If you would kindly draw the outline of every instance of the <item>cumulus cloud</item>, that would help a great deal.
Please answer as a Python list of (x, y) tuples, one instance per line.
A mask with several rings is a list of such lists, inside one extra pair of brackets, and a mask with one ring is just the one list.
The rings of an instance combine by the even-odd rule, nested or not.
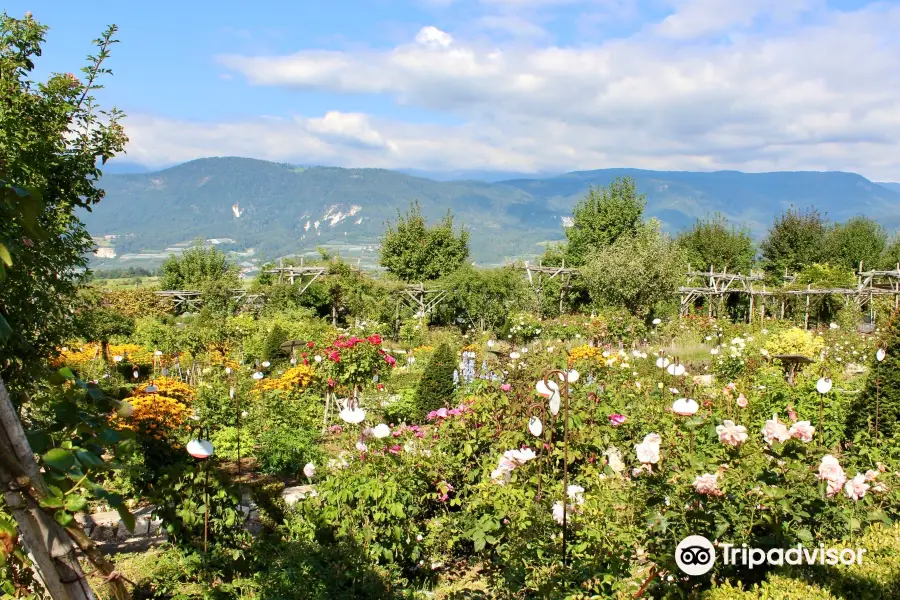
[[(226, 55), (218, 59), (228, 71), (254, 85), (359, 95), (382, 94), (402, 104), (450, 114), (466, 122), (460, 127), (405, 123), (352, 112), (206, 125), (156, 121), (156, 129), (143, 129), (143, 121), (128, 120), (135, 147), (181, 155), (208, 147), (207, 154), (248, 154), (242, 148), (258, 148), (260, 158), (299, 159), (349, 165), (448, 169), (559, 170), (627, 166), (648, 168), (772, 170), (793, 169), (853, 169), (876, 179), (900, 179), (900, 73), (895, 67), (900, 51), (900, 5), (873, 4), (852, 12), (818, 9), (814, 20), (797, 18), (816, 6), (817, 0), (673, 0), (675, 12), (630, 36), (583, 46), (500, 46), (427, 26), (408, 42), (387, 50), (309, 51), (277, 56)], [(481, 0), (547, 5), (551, 0)], [(181, 144), (188, 131), (196, 137)], [(164, 155), (160, 162), (182, 159)], [(258, 141), (240, 147), (248, 137)]]

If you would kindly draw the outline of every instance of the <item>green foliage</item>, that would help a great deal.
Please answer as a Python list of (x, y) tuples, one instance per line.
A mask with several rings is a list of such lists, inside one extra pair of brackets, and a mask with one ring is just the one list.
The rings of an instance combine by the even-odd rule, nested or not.
[(509, 312), (526, 295), (527, 286), (519, 270), (514, 268), (488, 269), (477, 269), (469, 265), (465, 265), (440, 282), (442, 288), (447, 289), (448, 296), (442, 302), (440, 309), (450, 322), (465, 323), (466, 329), (471, 328), (482, 333), (489, 330), (498, 330), (503, 326)]
[(454, 271), (465, 262), (469, 254), (468, 245), (469, 233), (463, 230), (456, 234), (453, 229), (453, 217), (449, 210), (443, 220), (434, 226), (428, 227), (419, 205), (416, 201), (404, 216), (398, 210), (397, 223), (389, 223), (381, 241), (379, 264), (404, 282), (421, 282), (437, 279)]
[(586, 262), (591, 252), (600, 251), (612, 245), (622, 237), (630, 237), (636, 233), (642, 222), (643, 213), (646, 203), (645, 194), (638, 194), (634, 180), (629, 177), (616, 179), (606, 187), (600, 188), (591, 187), (586, 195), (573, 209), (574, 224), (565, 230), (568, 243), (566, 247), (566, 259), (570, 266), (581, 266)]
[(900, 234), (896, 234), (886, 246), (883, 256), (880, 263), (881, 268), (890, 270), (897, 269), (900, 264)]
[(683, 250), (686, 260), (694, 270), (702, 271), (711, 268), (721, 272), (724, 268), (731, 272), (749, 273), (756, 254), (756, 249), (748, 229), (731, 226), (724, 215), (718, 213), (711, 218), (704, 220), (698, 219), (692, 227), (681, 232), (676, 238), (675, 242)]
[(172, 255), (162, 264), (161, 269), (160, 285), (163, 290), (202, 290), (208, 284), (214, 282), (223, 282), (231, 288), (238, 287), (237, 268), (229, 262), (226, 255), (218, 250), (215, 246), (204, 248), (202, 240), (197, 240), (194, 246), (185, 250), (180, 256)]
[(124, 316), (119, 312), (107, 307), (95, 307), (80, 311), (75, 318), (76, 331), (83, 339), (97, 341), (106, 344), (116, 336), (129, 336), (135, 331), (135, 320)]
[(610, 246), (591, 254), (583, 270), (583, 275), (592, 298), (596, 304), (614, 307), (623, 307), (639, 315), (648, 315), (657, 302), (668, 300), (677, 288), (683, 276), (685, 264), (681, 251), (669, 238), (660, 233), (656, 225), (651, 223), (640, 228), (637, 234), (620, 238)]
[(4, 82), (0, 95), (0, 195), (0, 337), (0, 375), (15, 388), (18, 375), (35, 378), (40, 361), (72, 334), (70, 311), (83, 276), (74, 270), (87, 264), (84, 257), (94, 245), (85, 229), (72, 212), (79, 207), (88, 208), (101, 200), (105, 193), (95, 185), (101, 173), (98, 165), (123, 150), (127, 139), (119, 122), (123, 115), (118, 110), (101, 111), (91, 95), (99, 87), (98, 78), (111, 72), (103, 66), (117, 28), (111, 25), (95, 43), (100, 52), (88, 58), (83, 81), (73, 74), (54, 74), (45, 83), (31, 80), (35, 57), (40, 56), (46, 29), (29, 15), (19, 21), (3, 13), (0, 19), (0, 78)]
[[(789, 566), (783, 573), (773, 573), (763, 582), (745, 589), (739, 584), (728, 582), (717, 585), (702, 596), (703, 600), (833, 600), (852, 597), (861, 600), (897, 600), (900, 596), (897, 584), (900, 573), (900, 527), (876, 524), (853, 542), (852, 548), (866, 548), (862, 564), (844, 565), (803, 569)], [(842, 541), (835, 541), (831, 547), (844, 547)]]
[(852, 271), (858, 270), (862, 262), (864, 270), (877, 268), (882, 262), (887, 245), (888, 235), (883, 226), (871, 219), (863, 216), (856, 216), (843, 223), (837, 223), (828, 234), (826, 240), (826, 255), (831, 263)]
[(802, 212), (794, 208), (790, 208), (776, 218), (766, 237), (760, 244), (764, 268), (770, 277), (780, 282), (785, 273), (793, 274), (807, 266), (818, 262), (822, 262), (826, 255), (826, 221), (814, 207)]
[(254, 440), (251, 432), (244, 426), (240, 431), (240, 436), (237, 427), (224, 427), (210, 434), (210, 440), (215, 447), (216, 456), (228, 460), (238, 460), (238, 442), (240, 439), (240, 453), (242, 460), (253, 455), (254, 449)]
[(444, 343), (437, 347), (424, 371), (416, 393), (416, 403), (421, 421), (431, 411), (450, 405), (455, 394), (455, 388), (453, 380), (453, 373), (457, 368), (457, 362), (456, 355), (448, 344)]
[(868, 431), (873, 437), (877, 421), (880, 439), (888, 439), (900, 431), (900, 312), (896, 312), (882, 335), (881, 343), (885, 353), (885, 359), (879, 363), (874, 356), (870, 357), (868, 373), (864, 389), (852, 405), (847, 424), (847, 435), (851, 440), (859, 431)]

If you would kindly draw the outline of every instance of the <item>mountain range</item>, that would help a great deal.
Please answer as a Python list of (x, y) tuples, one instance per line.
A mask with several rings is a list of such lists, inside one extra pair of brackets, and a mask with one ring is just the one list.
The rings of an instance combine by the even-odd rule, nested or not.
[(834, 221), (861, 214), (876, 218), (890, 230), (900, 228), (900, 183), (875, 183), (857, 174), (842, 172), (774, 172), (770, 173), (653, 171), (621, 168), (574, 172), (558, 175), (520, 177), (496, 181), (466, 179), (441, 181), (400, 171), (327, 167), (305, 167), (246, 158), (226, 157), (199, 159), (154, 172), (138, 172), (140, 167), (107, 169), (100, 183), (107, 195), (92, 211), (80, 214), (93, 236), (117, 234), (116, 253), (159, 250), (197, 238), (230, 238), (237, 249), (253, 248), (257, 256), (269, 258), (311, 250), (324, 244), (376, 245), (386, 223), (418, 199), (426, 218), (438, 219), (451, 209), (456, 223), (469, 229), (473, 258), (480, 263), (497, 263), (513, 257), (527, 258), (541, 253), (543, 244), (564, 238), (563, 218), (570, 216), (573, 207), (592, 185), (603, 186), (620, 176), (633, 177), (639, 191), (647, 196), (646, 214), (661, 220), (665, 229), (675, 232), (717, 211), (761, 237), (776, 215), (786, 208), (814, 206)]

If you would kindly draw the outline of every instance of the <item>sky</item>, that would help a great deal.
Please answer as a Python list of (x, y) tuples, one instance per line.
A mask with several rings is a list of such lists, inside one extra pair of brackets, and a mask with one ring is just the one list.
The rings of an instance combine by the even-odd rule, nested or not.
[(900, 1), (822, 0), (255, 0), (120, 2), (95, 0), (7, 0), (5, 11), (15, 17), (29, 11), (50, 30), (34, 78), (54, 72), (79, 72), (94, 40), (109, 23), (120, 27), (108, 66), (113, 72), (97, 95), (103, 107), (116, 106), (127, 114), (124, 124), (130, 139), (124, 161), (155, 168), (206, 156), (244, 156), (291, 163), (438, 171), (471, 170), (535, 173), (625, 167), (667, 170), (739, 170), (743, 171), (828, 170), (854, 171), (876, 181), (900, 181)]

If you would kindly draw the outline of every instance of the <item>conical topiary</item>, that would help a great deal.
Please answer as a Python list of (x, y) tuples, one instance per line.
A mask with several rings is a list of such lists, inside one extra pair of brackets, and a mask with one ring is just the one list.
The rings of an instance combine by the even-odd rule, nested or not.
[(873, 355), (865, 387), (851, 407), (848, 418), (846, 435), (851, 440), (859, 431), (868, 430), (874, 438), (877, 425), (879, 439), (889, 438), (900, 432), (900, 311), (894, 313), (882, 337), (880, 346), (884, 351), (884, 358), (881, 362)]
[(416, 400), (417, 411), (421, 419), (425, 419), (428, 413), (443, 407), (448, 407), (452, 400), (455, 392), (455, 387), (453, 379), (453, 373), (457, 366), (456, 356), (448, 344), (442, 343), (435, 350), (421, 378), (417, 389)]

